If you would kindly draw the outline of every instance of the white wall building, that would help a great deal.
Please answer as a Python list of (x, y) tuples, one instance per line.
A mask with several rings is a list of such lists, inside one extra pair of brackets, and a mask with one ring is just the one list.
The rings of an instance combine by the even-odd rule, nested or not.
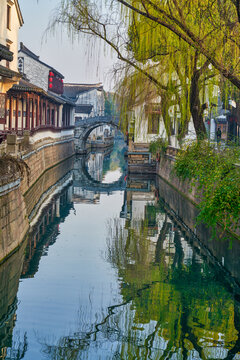
[[(103, 86), (101, 83), (93, 84), (86, 84), (64, 83), (64, 94), (70, 98), (74, 101), (76, 105), (75, 110), (75, 121), (91, 117), (100, 116), (104, 116), (105, 106), (105, 100)], [(108, 132), (109, 136), (112, 132), (111, 126), (105, 125), (104, 126), (100, 126), (93, 130), (89, 136), (91, 140), (95, 140), (100, 137), (104, 137)]]
[(75, 119), (81, 119), (89, 117), (100, 116), (104, 116), (104, 106), (105, 102), (103, 86), (101, 83), (93, 84), (69, 83), (64, 83), (64, 94), (73, 100), (76, 104)]
[(0, 131), (4, 130), (4, 126), (6, 119), (6, 93), (12, 86), (12, 85), (17, 83), (21, 77), (18, 71), (17, 49), (18, 45), (18, 33), (19, 29), (23, 24), (23, 19), (19, 5), (18, 0), (0, 0)]
[(104, 114), (104, 101), (105, 103), (103, 90), (102, 86), (97, 88), (88, 90), (79, 94), (77, 98), (76, 105), (92, 105), (92, 110), (89, 116), (93, 117), (98, 116), (103, 116)]
[[(147, 144), (155, 140), (160, 137), (163, 138), (167, 138), (167, 134), (161, 109), (161, 97), (159, 96), (147, 103), (143, 103), (136, 106), (129, 113), (130, 121), (129, 128), (129, 132), (133, 132), (131, 130), (133, 127), (134, 137), (134, 143), (143, 143)], [(172, 132), (169, 138), (171, 146), (179, 148), (178, 133), (181, 114), (178, 110), (179, 106), (177, 105), (172, 105), (168, 110), (169, 116), (172, 118), (171, 122), (172, 126)], [(184, 141), (192, 140), (196, 138), (196, 133), (193, 122), (192, 117), (188, 124), (188, 126)], [(219, 88), (215, 87), (213, 93), (214, 98), (217, 99), (218, 95), (218, 89)], [(215, 137), (215, 130), (211, 123), (210, 133), (214, 132)], [(210, 111), (205, 110), (205, 115), (209, 115)], [(209, 99), (205, 102), (209, 103)]]
[[(5, 67), (13, 71), (18, 72), (18, 33), (19, 29), (23, 24), (23, 18), (20, 9), (19, 4), (17, 0), (0, 0), (0, 51), (0, 65)], [(12, 60), (8, 60), (4, 58), (4, 50), (9, 50), (12, 54)]]

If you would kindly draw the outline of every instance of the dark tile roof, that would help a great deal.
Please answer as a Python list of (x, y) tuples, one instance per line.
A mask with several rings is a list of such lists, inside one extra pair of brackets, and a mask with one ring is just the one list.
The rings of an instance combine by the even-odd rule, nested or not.
[(45, 63), (39, 59), (41, 57), (35, 54), (30, 50), (21, 42), (20, 43), (20, 48), (19, 52), (22, 52), (33, 59), (44, 65), (54, 72), (55, 73), (61, 78), (64, 79), (64, 76), (59, 72), (51, 66)]
[(76, 106), (75, 102), (71, 101), (73, 100), (68, 97), (64, 95), (57, 95), (57, 94), (50, 91), (48, 91), (48, 94), (52, 95), (50, 96), (54, 96), (54, 97), (63, 101), (66, 103), (75, 107)]
[(94, 105), (84, 104), (79, 104), (81, 105), (77, 105), (75, 108), (75, 113), (79, 113), (90, 114), (92, 110), (93, 106)]
[(68, 103), (68, 101), (60, 96), (56, 96), (55, 94), (48, 92), (47, 92), (41, 88), (25, 80), (21, 79), (19, 82), (19, 84), (14, 84), (10, 90), (8, 91), (11, 92), (33, 92), (39, 94), (41, 94), (59, 103), (63, 104)]
[(94, 89), (100, 90), (101, 91), (103, 90), (103, 86), (102, 83), (90, 84), (84, 84), (78, 83), (80, 84), (74, 83), (64, 83), (64, 94), (69, 97), (73, 99), (77, 99), (77, 96), (82, 93), (90, 91)]

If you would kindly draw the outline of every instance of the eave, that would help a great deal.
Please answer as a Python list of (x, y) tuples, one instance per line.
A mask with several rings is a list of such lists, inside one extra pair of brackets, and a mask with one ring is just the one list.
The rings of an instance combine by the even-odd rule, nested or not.
[(18, 17), (20, 25), (21, 27), (24, 23), (24, 22), (21, 10), (19, 4), (18, 0), (15, 0), (15, 4)]

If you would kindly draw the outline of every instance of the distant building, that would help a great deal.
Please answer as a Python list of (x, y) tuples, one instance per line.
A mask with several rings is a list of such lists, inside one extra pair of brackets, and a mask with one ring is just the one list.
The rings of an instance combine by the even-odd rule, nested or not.
[[(75, 112), (75, 121), (79, 121), (90, 117), (100, 116), (104, 116), (105, 108), (105, 100), (103, 86), (101, 83), (93, 84), (68, 83), (64, 83), (64, 94), (76, 103)], [(107, 137), (112, 135), (112, 130), (111, 126), (105, 125), (97, 128), (92, 131), (89, 137), (93, 141), (97, 140), (101, 138), (103, 139)]]
[(75, 120), (85, 118), (87, 117), (102, 116), (104, 115), (104, 105), (105, 103), (103, 86), (101, 83), (93, 84), (86, 84), (64, 83), (64, 95), (70, 98), (74, 101), (76, 105)]
[(3, 131), (6, 120), (6, 93), (13, 85), (17, 83), (21, 77), (18, 71), (18, 60), (17, 56), (18, 38), (18, 33), (19, 29), (23, 24), (23, 19), (19, 5), (18, 0), (0, 0), (0, 69), (0, 131)]

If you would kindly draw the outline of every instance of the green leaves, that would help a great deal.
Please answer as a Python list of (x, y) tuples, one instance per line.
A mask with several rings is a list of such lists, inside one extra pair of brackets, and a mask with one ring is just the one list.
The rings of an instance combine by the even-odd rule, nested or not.
[(158, 138), (158, 139), (150, 143), (149, 150), (153, 155), (156, 155), (158, 153), (165, 153), (167, 149), (168, 143), (168, 141), (166, 139), (162, 138)]
[(239, 220), (240, 216), (240, 167), (236, 165), (240, 157), (240, 148), (232, 146), (225, 148), (216, 148), (216, 145), (205, 141), (198, 141), (187, 146), (183, 151), (178, 154), (175, 165), (175, 171), (177, 176), (183, 180), (189, 179), (191, 184), (196, 186), (199, 201), (199, 208), (200, 212), (196, 222), (204, 222), (213, 229), (213, 233), (216, 233), (217, 224), (221, 224), (223, 230), (221, 236), (227, 231), (234, 232), (240, 228), (240, 224)]

